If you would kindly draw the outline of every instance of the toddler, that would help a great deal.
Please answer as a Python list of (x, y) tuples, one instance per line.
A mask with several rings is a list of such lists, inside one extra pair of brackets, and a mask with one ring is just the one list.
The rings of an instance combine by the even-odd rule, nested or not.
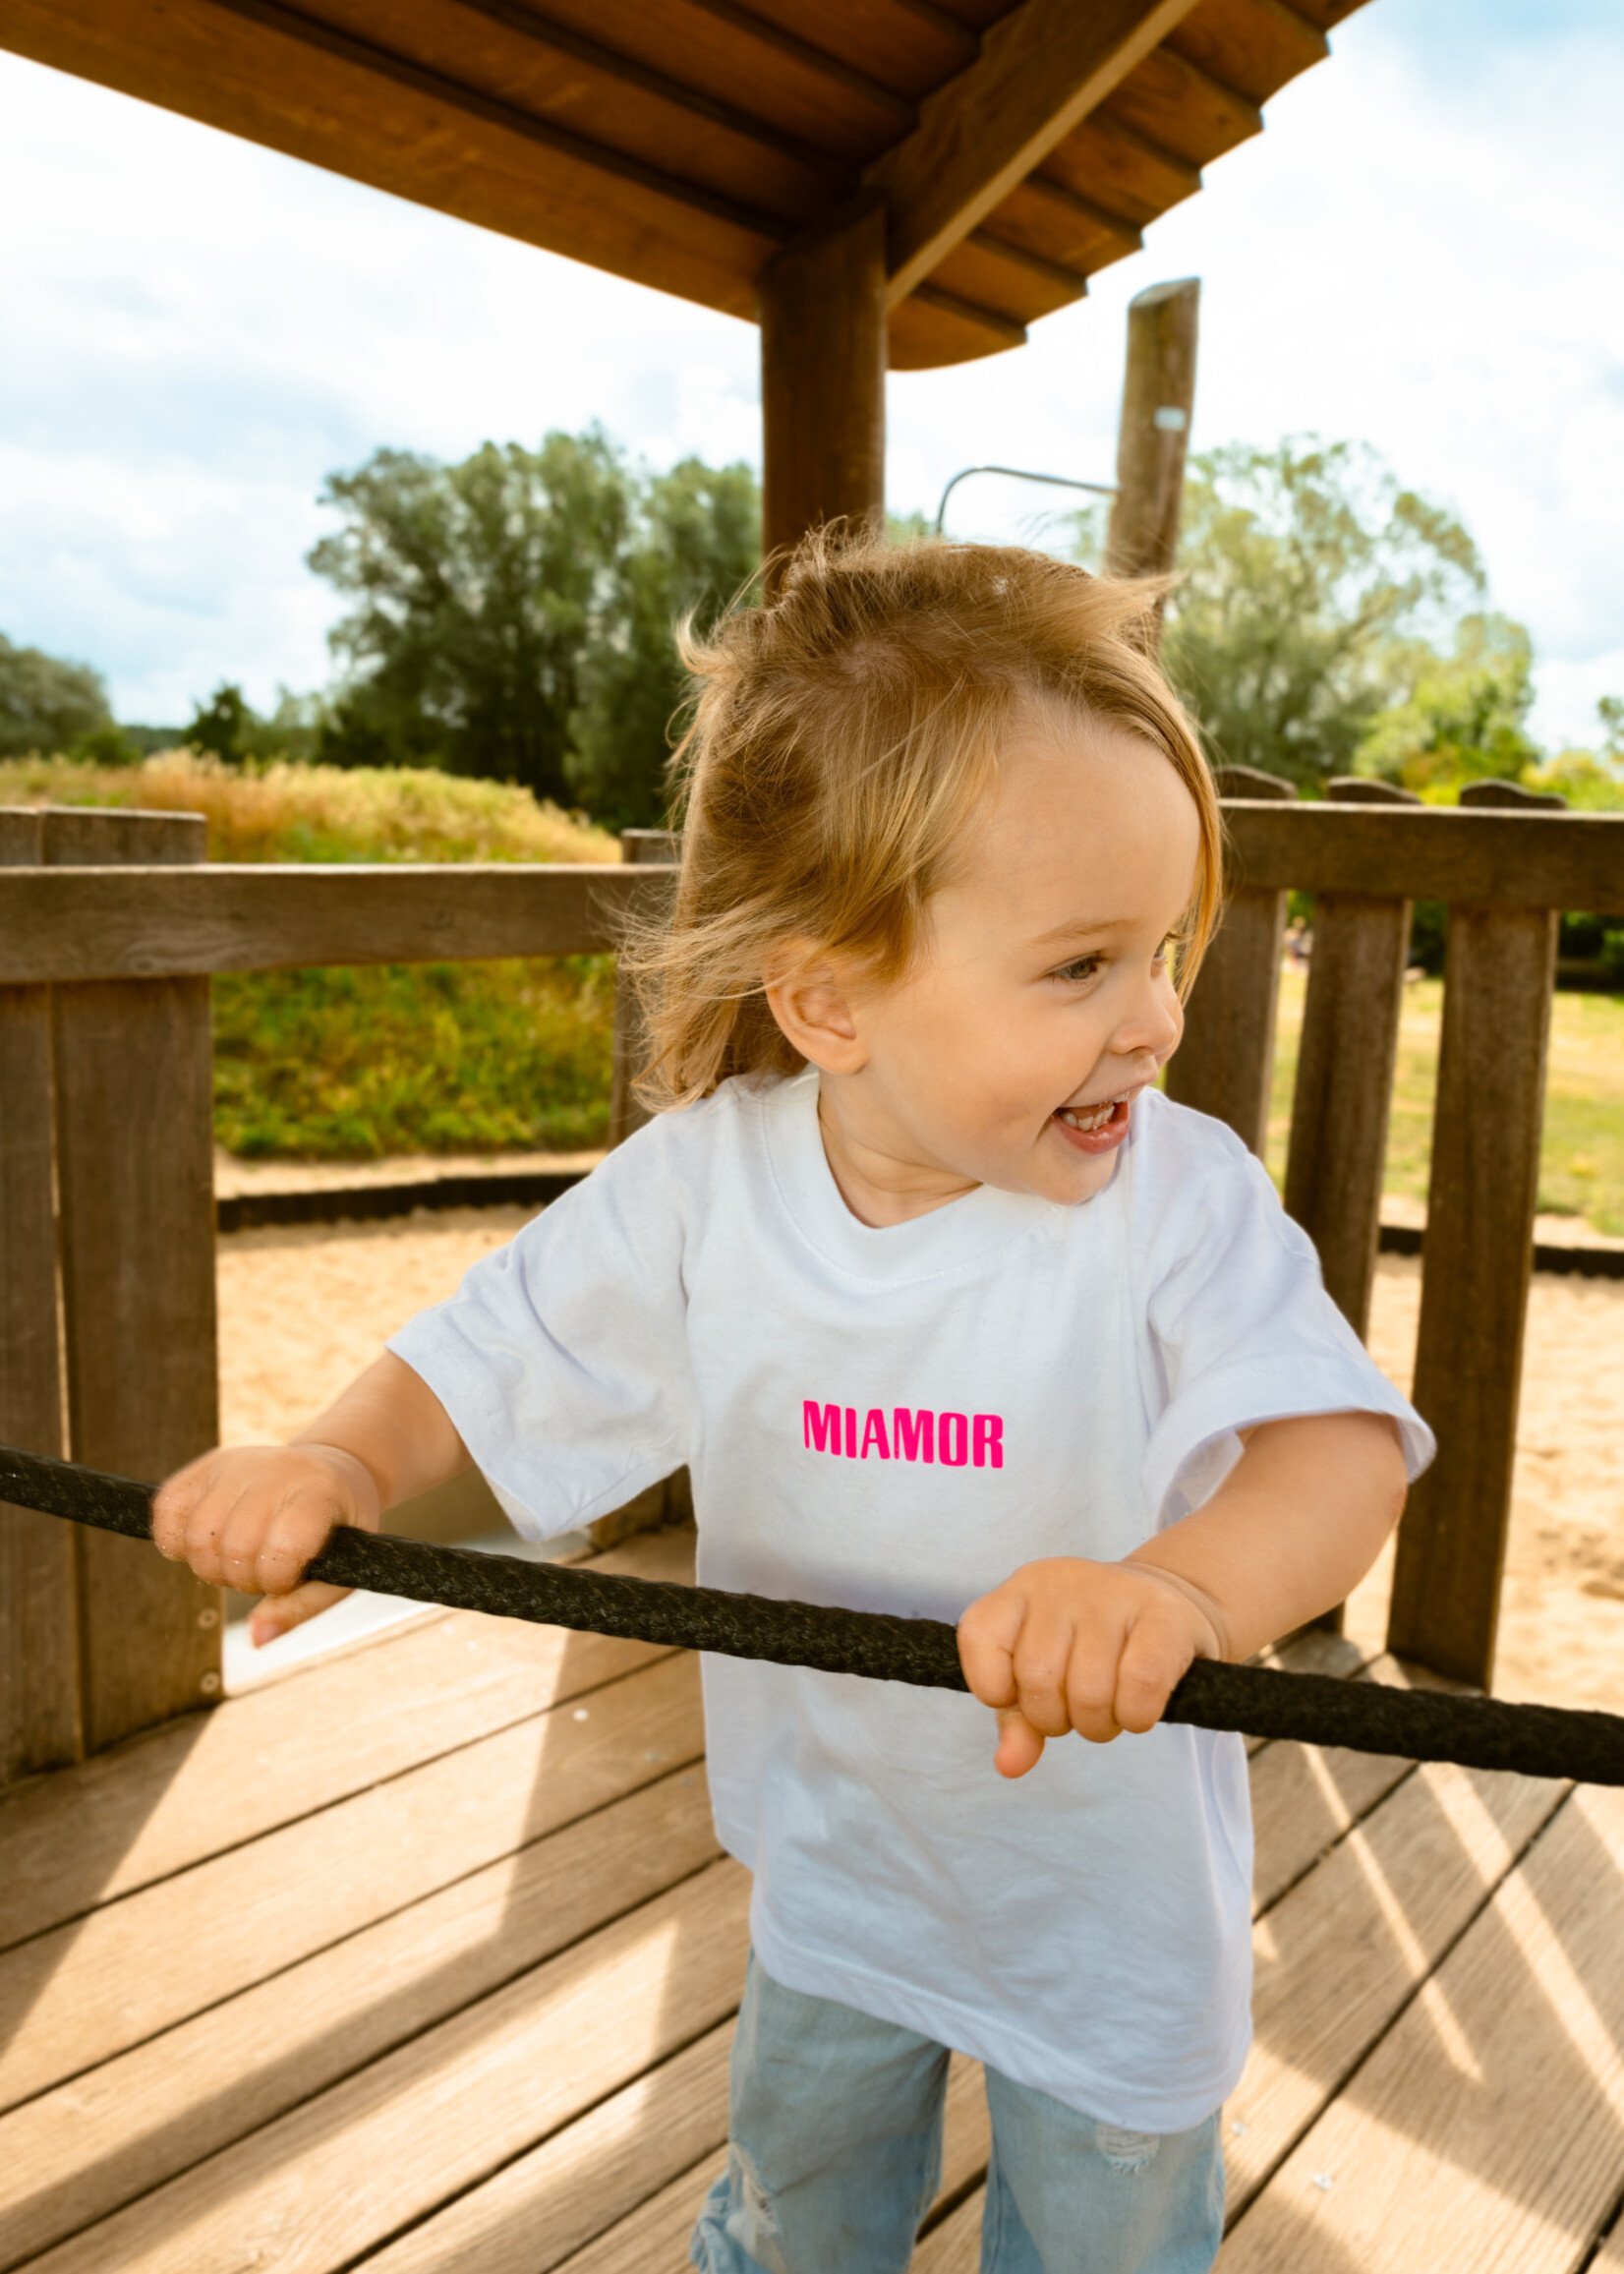
[(1219, 2114), (1249, 2048), (1251, 1832), (1244, 1740), (1159, 1719), (1194, 1657), (1241, 1661), (1342, 1599), (1372, 1563), (1434, 1443), (1325, 1296), (1312, 1248), (1234, 1135), (1156, 1090), (1220, 903), (1220, 814), (1193, 730), (1145, 649), (1156, 588), (1117, 586), (1019, 549), (812, 539), (793, 555), (772, 606), (737, 610), (686, 653), (699, 697), (678, 760), (685, 836), (673, 920), (635, 957), (650, 994), (652, 1122), (423, 1315), (290, 1447), (220, 1450), (178, 1474), (157, 1497), (154, 1537), (205, 1578), (260, 1591), (259, 1641), (334, 1599), (299, 1576), (334, 1522), (364, 1525), (475, 1459), (522, 1534), (542, 1539), (590, 1522), (686, 1462), (692, 1474), (703, 1583), (957, 1622), (969, 1697), (714, 1657), (702, 1663), (718, 1835), (753, 1874), (752, 1945), (733, 2057), (728, 2166), (698, 2214), (691, 2258), (707, 2274), (900, 2274), (938, 2184), (948, 2048), (983, 2062), (992, 2127), (982, 2274), (1198, 2274), (1216, 2259), (1225, 2200)]

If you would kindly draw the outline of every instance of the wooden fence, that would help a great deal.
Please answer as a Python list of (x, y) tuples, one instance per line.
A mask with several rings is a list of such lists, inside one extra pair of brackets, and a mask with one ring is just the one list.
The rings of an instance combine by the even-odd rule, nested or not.
[[(290, 966), (551, 955), (610, 950), (629, 902), (669, 891), (668, 865), (626, 865), (209, 866), (199, 817), (54, 809), (0, 812), (0, 1439), (139, 1475), (159, 1476), (214, 1442), (216, 1428), (208, 974)], [(1442, 1448), (1402, 1523), (1388, 1645), (1400, 1655), (1487, 1687), (1504, 1555), (1537, 1177), (1557, 909), (1624, 907), (1624, 817), (1266, 799), (1227, 800), (1233, 893), (1169, 1077), (1175, 1097), (1220, 1116), (1262, 1150), (1286, 890), (1318, 896), (1288, 1168), (1287, 1204), (1317, 1242), (1331, 1292), (1360, 1332), (1366, 1323), (1409, 919), (1415, 899), (1449, 903), (1445, 997), (1415, 1397)], [(216, 1697), (220, 1684), (220, 1597), (147, 1548), (0, 1509), (0, 1783), (74, 1759)], [(616, 1136), (636, 1122), (623, 1075), (636, 1032), (625, 1010), (617, 1019)]]

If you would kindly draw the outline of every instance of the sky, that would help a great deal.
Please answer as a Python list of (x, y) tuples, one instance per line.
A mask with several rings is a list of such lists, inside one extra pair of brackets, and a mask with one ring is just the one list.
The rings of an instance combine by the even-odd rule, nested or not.
[[(121, 719), (177, 724), (225, 677), (260, 707), (331, 678), (326, 636), (340, 604), (303, 559), (333, 520), (318, 501), (323, 477), (387, 444), (453, 460), (488, 438), (529, 440), (595, 421), (655, 469), (687, 454), (760, 462), (755, 327), (490, 234), (7, 54), (0, 58), (0, 632), (100, 669)], [(1203, 304), (1192, 447), (1311, 433), (1371, 442), (1404, 482), (1456, 512), (1479, 544), (1495, 605), (1531, 626), (1537, 658), (1536, 732), (1552, 745), (1595, 740), (1595, 701), (1624, 687), (1624, 12), (1617, 0), (1373, 0), (1332, 34), (1332, 58), (1275, 95), (1264, 134), (1209, 166), (1204, 190), (1147, 230), (1144, 251), (1098, 275), (1086, 300), (1035, 324), (1024, 349), (937, 373), (895, 375), (889, 388), (889, 503), (931, 513), (951, 473), (987, 460), (1110, 481), (1130, 297), (1171, 276), (1199, 275)], [(958, 536), (1009, 534), (1041, 496), (979, 479), (957, 492), (948, 527)]]

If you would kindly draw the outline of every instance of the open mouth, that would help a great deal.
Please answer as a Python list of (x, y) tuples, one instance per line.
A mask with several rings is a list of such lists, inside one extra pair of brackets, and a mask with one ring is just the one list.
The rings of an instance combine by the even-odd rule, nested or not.
[(1127, 1122), (1131, 1092), (1084, 1108), (1058, 1108), (1055, 1118), (1081, 1134), (1096, 1134), (1119, 1122)]

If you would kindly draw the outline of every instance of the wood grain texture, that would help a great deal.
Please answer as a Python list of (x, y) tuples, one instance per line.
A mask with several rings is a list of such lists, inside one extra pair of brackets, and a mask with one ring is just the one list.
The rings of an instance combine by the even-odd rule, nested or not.
[[(531, 1813), (544, 1797), (532, 1779), (493, 1784), (483, 1806), (490, 1819), (506, 1806), (507, 1827), (469, 1846), (459, 1869), (460, 1823), (452, 1822), (441, 1866), (427, 1881), (415, 1856), (399, 1889), (388, 1845), (350, 1855), (345, 1872), (371, 1880), (367, 1915), (340, 1938), (330, 1933), (335, 1913), (310, 1916), (306, 1952), (208, 2005), (195, 1998), (187, 2017), (0, 2117), (0, 2265), (48, 2246), (280, 2117), (522, 1972), (711, 1864), (719, 1853), (702, 1771), (653, 1771), (628, 1727), (622, 1730), (623, 1791), (550, 1833)], [(188, 1971), (214, 1974), (235, 1926), (223, 1899), (195, 1925), (189, 1941), (155, 1938), (148, 1960), (176, 1992)], [(313, 1886), (282, 1895), (294, 1914), (321, 1911), (320, 1891)], [(481, 1759), (480, 1775), (504, 1765)], [(382, 1806), (387, 1786), (367, 1797)], [(314, 1836), (319, 1818), (298, 1828)]]
[[(0, 989), (0, 1440), (56, 1458), (65, 1451), (54, 1189), (50, 991), (38, 986)], [(77, 1760), (83, 1752), (79, 1651), (77, 1545), (73, 1529), (30, 1511), (0, 1505), (0, 1787), (30, 1773)], [(43, 820), (38, 809), (0, 809), (0, 869), (39, 865), (43, 850)]]
[[(513, 0), (390, 0), (385, 43), (393, 56), (461, 91), (469, 90), (544, 123), (559, 125), (587, 145), (657, 169), (674, 184), (689, 185), (794, 227), (803, 226), (832, 201), (849, 192), (854, 178), (849, 165), (787, 128), (758, 119), (746, 88), (703, 84), (691, 70), (676, 72), (603, 39), (591, 25), (566, 25)], [(302, 14), (365, 46), (377, 41), (381, 22), (372, 0), (308, 0)]]
[[(1320, 894), (1313, 912), (1312, 945), (1292, 1112), (1284, 1205), (1317, 1247), (1327, 1290), (1361, 1338), (1365, 1337), (1375, 1265), (1389, 1117), (1411, 923), (1411, 903), (1370, 896)], [(1374, 783), (1355, 785), (1360, 793), (1377, 792), (1369, 801), (1418, 802), (1409, 793)], [(1345, 787), (1333, 781), (1327, 793), (1341, 801)]]
[(1299, 73), (1325, 59), (1331, 51), (1323, 30), (1284, 0), (1203, 0), (1169, 36), (1166, 46), (1247, 98), (1260, 103)]
[[(1357, 2268), (1361, 2274), (1478, 2274), (1486, 2267), (1537, 2274), (1589, 2264), (1589, 2248), (1624, 2190), (1624, 1793), (1583, 1786), (1569, 1795), (1363, 2064), (1355, 2088), (1340, 2095), (1294, 2148), (1225, 2245), (1224, 2274), (1303, 2274), (1304, 2268)], [(1433, 1909), (1428, 1891), (1407, 1870), (1402, 1910), (1394, 1903), (1384, 1940)], [(1454, 1845), (1483, 1853), (1478, 1810), (1454, 1810)], [(1433, 1842), (1437, 1869), (1460, 1877), (1447, 1841)], [(1437, 1792), (1464, 1773), (1421, 1773)], [(1504, 1805), (1474, 1780), (1482, 1811)]]
[[(269, 863), (90, 874), (0, 869), (0, 985), (336, 963), (466, 960), (612, 951), (618, 904), (642, 884), (620, 864), (359, 864), (337, 868)], [(1330, 892), (1555, 909), (1624, 906), (1624, 815), (1260, 802), (1249, 794), (1224, 801), (1232, 882), (1244, 889)]]
[(0, 2108), (9, 2107), (137, 2045), (495, 1859), (701, 1756), (703, 1744), (696, 1665), (685, 1656), (669, 1658), (591, 1694), (589, 1705), (561, 1707), (212, 1858), (0, 1955)]
[[(426, 1619), (227, 1700), (207, 1717), (182, 1717), (102, 1755), (0, 1794), (0, 1950), (55, 1926), (439, 1757), (661, 1657), (652, 1646), (462, 1612)], [(692, 1535), (665, 1532), (641, 1535), (594, 1561), (597, 1569), (680, 1582), (692, 1580)], [(341, 1749), (329, 1741), (334, 1727), (345, 1731)]]
[(767, 554), (793, 544), (810, 528), (837, 518), (876, 524), (884, 511), (886, 329), (884, 206), (871, 198), (846, 213), (838, 225), (787, 250), (762, 271), (759, 300), (763, 419), (763, 546)]
[(918, 126), (866, 170), (865, 183), (884, 198), (887, 213), (887, 292), (892, 305), (905, 297), (1155, 46), (1189, 11), (1192, 0), (1101, 0), (1082, 10), (1068, 0), (1024, 0), (986, 30), (977, 60), (922, 101)]
[(1446, 935), (1444, 1000), (1413, 1401), (1438, 1436), (1438, 1457), (1414, 1487), (1399, 1528), (1387, 1639), (1390, 1650), (1486, 1689), (1490, 1686), (1508, 1525), (1522, 1352), (1537, 1198), (1557, 916), (1538, 910), (1454, 906)]
[[(334, 2274), (497, 2170), (722, 2021), (736, 2007), (746, 1951), (749, 1881), (737, 1863), (724, 1859), (505, 1985), (34, 2261), (37, 2274), (219, 2274), (223, 2266), (253, 2265), (261, 2274)], [(500, 1932), (500, 1899), (484, 1933)]]
[(1126, 374), (1119, 427), (1116, 496), (1111, 509), (1104, 563), (1108, 574), (1127, 577), (1165, 574), (1174, 566), (1180, 526), (1186, 458), (1194, 396), (1200, 286), (1197, 278), (1151, 286), (1130, 302)]
[[(1241, 883), (1228, 889), (1220, 928), (1209, 946), (1189, 1001), (1186, 1033), (1167, 1069), (1166, 1093), (1176, 1101), (1224, 1121), (1255, 1154), (1263, 1154), (1273, 1064), (1279, 972), (1285, 922), (1285, 891)], [(1265, 794), (1284, 801), (1296, 797), (1291, 784), (1247, 772), (1248, 795)], [(1219, 769), (1220, 796), (1228, 796), (1237, 769)]]
[(751, 315), (753, 275), (783, 234), (783, 224), (547, 119), (394, 55), (377, 33), (360, 40), (269, 0), (7, 0), (3, 42), (21, 53), (460, 218), (735, 315)]
[(265, 863), (205, 865), (190, 870), (136, 866), (127, 873), (70, 871), (61, 864), (49, 875), (0, 870), (0, 985), (345, 963), (471, 960), (612, 951), (624, 903), (642, 884), (619, 864), (397, 864), (330, 866)]
[(1317, 799), (1289, 805), (1257, 803), (1247, 798), (1225, 806), (1235, 881), (1249, 887), (1363, 894), (1513, 907), (1569, 909), (1624, 906), (1624, 815), (1346, 804)]
[(727, 2127), (728, 2059), (734, 2029), (730, 2019), (391, 2244), (360, 2261), (356, 2274), (454, 2274), (476, 2265), (482, 2274), (607, 2274), (618, 2263), (630, 2274), (678, 2269), (701, 2202), (720, 2164)]
[[(63, 1328), (71, 1450), (77, 1461), (141, 1478), (159, 1479), (216, 1443), (218, 1433), (212, 1168), (212, 1066), (208, 983), (203, 978), (169, 977), (131, 983), (92, 982), (54, 988), (52, 1005)], [(88, 1531), (77, 1543), (85, 1750), (96, 1752), (136, 1730), (206, 1704), (220, 1687), (221, 1594), (143, 1544)], [(43, 883), (52, 864), (182, 863), (203, 858), (205, 828), (201, 816), (53, 809), (45, 820)]]
[[(1370, 2055), (1447, 1952), (1561, 1806), (1570, 1786), (1428, 1763), (1408, 1778), (1266, 1916), (1254, 1946), (1254, 2045), (1242, 2080), (1226, 2105), (1226, 2127), (1247, 2127), (1226, 2136), (1231, 2220), (1239, 2224), (1225, 2250), (1248, 2264), (1246, 2211), (1288, 2147), (1332, 2105), (1358, 2065)], [(1427, 2114), (1435, 2127), (1448, 2099), (1441, 2095)], [(1512, 2071), (1499, 2066), (1493, 2072), (1495, 2093)]]

